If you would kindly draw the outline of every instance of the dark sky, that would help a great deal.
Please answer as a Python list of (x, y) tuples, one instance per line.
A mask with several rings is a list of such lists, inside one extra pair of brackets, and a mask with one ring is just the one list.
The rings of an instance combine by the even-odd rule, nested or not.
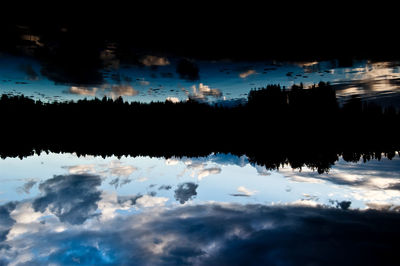
[[(296, 60), (301, 59), (322, 59), (334, 57), (394, 57), (398, 55), (395, 39), (395, 23), (390, 6), (371, 6), (369, 10), (355, 9), (336, 3), (320, 5), (299, 3), (283, 3), (279, 5), (254, 5), (247, 3), (240, 3), (223, 6), (209, 5), (203, 3), (175, 6), (171, 3), (160, 5), (137, 4), (129, 6), (125, 3), (112, 5), (94, 6), (86, 9), (81, 6), (62, 5), (44, 10), (37, 6), (22, 8), (15, 11), (17, 15), (9, 19), (3, 18), (1, 24), (2, 42), (0, 46), (2, 50), (15, 48), (15, 37), (24, 25), (50, 43), (55, 46), (64, 44), (76, 51), (81, 51), (84, 56), (86, 48), (95, 49), (105, 41), (117, 41), (120, 45), (121, 51), (127, 58), (131, 49), (138, 51), (147, 50), (155, 52), (175, 54), (191, 57), (212, 58), (229, 58), (241, 60), (278, 59)], [(62, 34), (59, 29), (68, 29), (68, 34)]]

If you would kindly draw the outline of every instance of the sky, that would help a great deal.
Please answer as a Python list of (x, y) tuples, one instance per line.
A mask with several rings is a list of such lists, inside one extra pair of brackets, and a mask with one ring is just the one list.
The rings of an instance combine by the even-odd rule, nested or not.
[(294, 84), (303, 83), (306, 87), (321, 81), (329, 82), (336, 88), (338, 99), (346, 99), (352, 95), (362, 95), (364, 99), (378, 102), (385, 105), (398, 105), (400, 69), (398, 62), (374, 62), (366, 60), (354, 61), (352, 65), (346, 66), (340, 66), (339, 61), (289, 62), (268, 61), (254, 62), (223, 60), (214, 61), (198, 60), (189, 60), (198, 70), (198, 75), (193, 77), (185, 75), (176, 70), (181, 58), (161, 56), (146, 54), (141, 56), (137, 64), (130, 64), (122, 62), (115, 55), (115, 49), (104, 49), (99, 55), (102, 65), (100, 72), (102, 80), (96, 84), (83, 84), (75, 83), (73, 78), (61, 81), (46, 72), (42, 63), (31, 58), (22, 57), (0, 54), (0, 90), (2, 94), (18, 95), (23, 94), (30, 97), (44, 101), (64, 101), (107, 96), (115, 99), (120, 96), (127, 101), (149, 102), (154, 101), (185, 101), (190, 98), (206, 102), (217, 102), (229, 105), (233, 102), (241, 102), (247, 98), (247, 94), (251, 89), (260, 88), (270, 84), (277, 84), (288, 87)]

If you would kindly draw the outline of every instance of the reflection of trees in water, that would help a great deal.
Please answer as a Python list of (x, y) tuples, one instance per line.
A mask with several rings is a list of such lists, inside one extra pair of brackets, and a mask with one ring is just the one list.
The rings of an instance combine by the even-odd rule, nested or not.
[(259, 90), (252, 90), (249, 94), (247, 104), (229, 108), (218, 105), (212, 106), (191, 100), (179, 103), (165, 102), (146, 103), (125, 102), (120, 98), (113, 100), (107, 98), (74, 102), (64, 102), (44, 103), (21, 96), (10, 97), (4, 94), (0, 100), (0, 111), (3, 115), (2, 122), (0, 156), (5, 157), (23, 157), (41, 151), (62, 152), (75, 152), (79, 155), (88, 154), (106, 156), (139, 155), (168, 157), (175, 156), (206, 156), (213, 152), (229, 153), (248, 156), (250, 161), (274, 169), (288, 163), (295, 168), (306, 166), (322, 172), (327, 171), (341, 155), (348, 161), (368, 160), (375, 158), (380, 159), (382, 153), (391, 159), (400, 148), (396, 134), (399, 130), (400, 115), (395, 108), (382, 108), (376, 105), (364, 103), (358, 98), (354, 97), (342, 107), (338, 106), (335, 92), (329, 84), (321, 83), (308, 89), (295, 85), (289, 90), (276, 85), (271, 85)]

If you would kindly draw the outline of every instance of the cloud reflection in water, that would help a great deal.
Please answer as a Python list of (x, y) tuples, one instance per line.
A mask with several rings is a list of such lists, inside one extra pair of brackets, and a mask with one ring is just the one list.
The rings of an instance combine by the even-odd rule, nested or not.
[[(201, 265), (255, 264), (278, 265), (298, 265), (315, 264), (334, 265), (369, 264), (382, 265), (396, 258), (396, 250), (398, 245), (400, 214), (369, 211), (346, 211), (337, 209), (283, 206), (269, 207), (261, 205), (211, 204), (187, 205), (170, 209), (154, 209), (148, 212), (115, 217), (106, 221), (92, 220), (89, 226), (73, 226), (65, 223), (63, 231), (55, 231), (46, 223), (41, 223), (36, 232), (28, 231), (16, 238), (3, 240), (0, 252), (4, 262), (23, 262), (29, 264), (45, 263), (78, 264), (129, 264), (133, 262), (139, 265), (193, 264)], [(12, 228), (12, 221), (1, 226)]]

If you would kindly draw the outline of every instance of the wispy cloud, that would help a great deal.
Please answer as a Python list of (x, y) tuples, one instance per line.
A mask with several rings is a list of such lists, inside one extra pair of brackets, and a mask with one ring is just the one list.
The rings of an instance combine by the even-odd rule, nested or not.
[(243, 186), (239, 186), (237, 189), (238, 193), (231, 194), (231, 196), (244, 197), (249, 197), (253, 195), (259, 191), (255, 190), (251, 190)]
[(240, 73), (239, 76), (239, 77), (244, 79), (245, 78), (246, 78), (251, 75), (253, 75), (257, 73), (255, 70), (251, 69), (252, 70), (248, 70)]
[(81, 87), (75, 86), (71, 86), (67, 92), (67, 93), (80, 95), (95, 96), (97, 91), (98, 91), (98, 88), (94, 87), (93, 88)]
[(147, 66), (165, 66), (170, 64), (169, 60), (168, 59), (164, 57), (160, 57), (151, 55), (148, 55), (144, 57), (139, 61), (144, 65)]
[(119, 97), (120, 96), (134, 96), (139, 94), (139, 91), (135, 90), (132, 86), (128, 85), (113, 85), (110, 89), (110, 91), (109, 95), (114, 99)]

